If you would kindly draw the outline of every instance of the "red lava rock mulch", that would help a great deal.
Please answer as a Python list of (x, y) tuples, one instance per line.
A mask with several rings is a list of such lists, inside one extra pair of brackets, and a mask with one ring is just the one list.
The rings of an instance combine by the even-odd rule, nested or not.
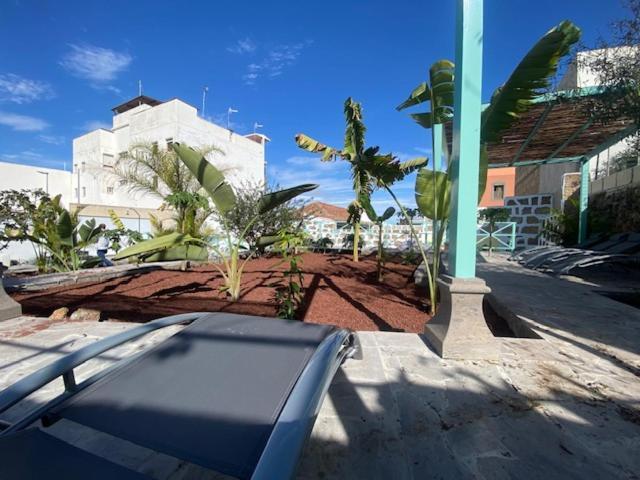
[[(72, 312), (80, 307), (99, 310), (111, 320), (142, 322), (173, 314), (198, 311), (221, 311), (275, 317), (274, 285), (282, 281), (282, 272), (286, 266), (277, 258), (261, 258), (248, 262), (243, 277), (242, 295), (239, 302), (230, 303), (219, 290), (222, 280), (220, 273), (210, 264), (186, 272), (159, 270), (119, 278), (104, 282), (62, 287), (36, 292), (21, 292), (12, 294), (13, 298), (22, 304), (25, 314), (48, 316), (57, 308), (65, 306)], [(371, 255), (354, 264), (349, 256), (304, 253), (302, 266), (306, 291), (304, 304), (298, 313), (298, 318), (306, 322), (333, 324), (357, 330), (370, 330), (421, 332), (428, 317), (425, 291), (415, 286), (412, 277), (414, 266), (387, 261), (384, 283), (377, 283), (375, 258)]]

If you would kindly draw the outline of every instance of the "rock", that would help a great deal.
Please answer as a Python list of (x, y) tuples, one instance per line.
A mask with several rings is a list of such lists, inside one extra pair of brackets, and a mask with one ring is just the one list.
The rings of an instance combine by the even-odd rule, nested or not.
[(69, 308), (67, 307), (62, 307), (53, 311), (49, 317), (50, 320), (56, 321), (60, 321), (65, 320), (69, 312)]
[(69, 318), (73, 321), (82, 321), (97, 322), (102, 320), (102, 313), (98, 310), (91, 309), (85, 308), (79, 308), (73, 312)]

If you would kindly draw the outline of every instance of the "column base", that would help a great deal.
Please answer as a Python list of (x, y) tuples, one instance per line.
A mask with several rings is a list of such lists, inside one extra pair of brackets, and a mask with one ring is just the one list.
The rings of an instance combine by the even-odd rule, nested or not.
[(440, 304), (437, 314), (426, 324), (424, 332), (427, 340), (441, 357), (447, 359), (472, 360), (499, 360), (499, 347), (498, 343), (485, 322), (482, 305), (484, 295), (491, 291), (484, 281), (478, 278), (465, 279), (455, 278), (448, 275), (442, 275), (437, 279), (440, 295)]
[(2, 281), (2, 277), (0, 274), (0, 321), (6, 320), (20, 316), (22, 313), (21, 305), (13, 300), (5, 291)]

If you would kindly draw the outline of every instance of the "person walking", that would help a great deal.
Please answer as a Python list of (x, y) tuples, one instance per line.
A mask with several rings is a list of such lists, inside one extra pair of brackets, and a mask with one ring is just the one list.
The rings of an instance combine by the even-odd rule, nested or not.
[(107, 252), (109, 248), (109, 240), (104, 233), (106, 229), (106, 224), (100, 224), (99, 227), (102, 233), (98, 239), (97, 244), (97, 255), (100, 260), (99, 266), (103, 267), (107, 267), (114, 266), (114, 263), (106, 257)]

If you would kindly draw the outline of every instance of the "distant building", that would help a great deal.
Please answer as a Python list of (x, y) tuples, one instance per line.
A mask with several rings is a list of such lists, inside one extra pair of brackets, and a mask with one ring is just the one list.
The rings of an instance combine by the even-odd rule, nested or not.
[[(113, 173), (114, 166), (118, 159), (135, 145), (141, 143), (155, 144), (161, 149), (167, 148), (174, 141), (197, 147), (213, 145), (221, 149), (225, 154), (213, 154), (208, 160), (224, 171), (231, 184), (265, 183), (265, 147), (269, 139), (261, 134), (241, 135), (199, 117), (196, 108), (178, 99), (174, 99), (164, 102), (142, 95), (113, 108), (112, 127), (95, 130), (73, 139), (72, 172), (0, 162), (0, 189), (47, 189), (51, 195), (61, 194), (64, 206), (73, 209), (82, 208), (80, 219), (93, 218), (110, 226), (109, 210), (113, 209), (122, 219), (126, 226), (144, 233), (150, 231), (150, 214), (165, 218), (170, 217), (170, 212), (158, 210), (162, 202), (161, 198), (142, 193), (132, 193), (127, 185), (120, 181)], [(27, 260), (34, 256), (32, 247), (27, 244), (12, 244), (10, 248), (0, 252), (0, 260), (7, 264), (10, 260)]]
[(478, 208), (501, 207), (504, 205), (504, 199), (514, 195), (515, 191), (515, 187), (516, 171), (515, 167), (506, 167), (502, 168), (492, 168), (488, 170), (486, 187)]

